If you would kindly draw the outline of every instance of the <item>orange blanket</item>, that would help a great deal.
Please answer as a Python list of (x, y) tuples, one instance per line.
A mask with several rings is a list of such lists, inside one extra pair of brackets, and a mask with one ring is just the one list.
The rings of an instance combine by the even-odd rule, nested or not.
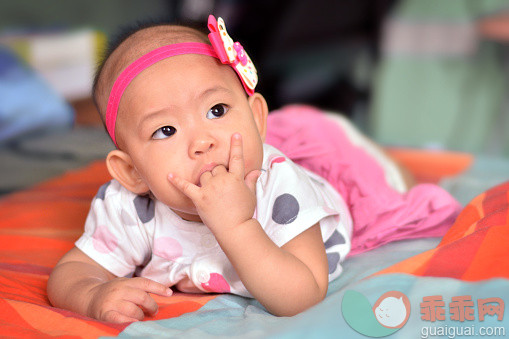
[(437, 247), (401, 262), (377, 273), (377, 274), (396, 273), (406, 273), (421, 276), (448, 277), (469, 281), (475, 281), (493, 278), (509, 278), (509, 181), (491, 189), (476, 197), (464, 208), (454, 224), (443, 238)]

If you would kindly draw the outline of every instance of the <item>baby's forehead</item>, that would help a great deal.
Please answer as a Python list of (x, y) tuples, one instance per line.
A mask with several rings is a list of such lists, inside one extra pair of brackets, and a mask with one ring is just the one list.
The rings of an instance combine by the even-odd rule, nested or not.
[(111, 55), (111, 63), (114, 68), (114, 72), (111, 72), (110, 77), (116, 79), (121, 71), (137, 59), (149, 52), (155, 49), (166, 45), (170, 45), (185, 42), (195, 42), (208, 43), (208, 39), (201, 33), (193, 29), (187, 27), (166, 25), (152, 27), (141, 30), (135, 33), (125, 40)]
[(97, 94), (101, 96), (100, 100), (104, 105), (115, 81), (122, 71), (133, 62), (142, 56), (151, 51), (162, 46), (185, 42), (195, 42), (208, 43), (208, 39), (206, 35), (194, 29), (188, 27), (172, 25), (161, 25), (142, 29), (134, 33), (127, 38), (112, 52), (104, 63), (99, 75), (97, 89), (101, 92)]

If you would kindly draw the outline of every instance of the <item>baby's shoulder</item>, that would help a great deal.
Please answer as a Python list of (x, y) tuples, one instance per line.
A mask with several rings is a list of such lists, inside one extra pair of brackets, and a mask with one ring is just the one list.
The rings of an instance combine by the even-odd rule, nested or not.
[(155, 199), (148, 195), (138, 195), (124, 188), (117, 180), (113, 179), (100, 187), (91, 204), (91, 212), (105, 219), (124, 225), (129, 225), (144, 224), (145, 226), (154, 224), (156, 215), (156, 210), (159, 203)]
[[(272, 171), (287, 170), (294, 171), (298, 168), (288, 156), (278, 149), (268, 144), (264, 144), (264, 151), (262, 167), (262, 171)], [(276, 166), (281, 163), (284, 166)]]
[(309, 177), (308, 171), (293, 161), (281, 151), (270, 145), (264, 144), (264, 154), (262, 168), (261, 167), (262, 175), (268, 181), (272, 181), (279, 178), (283, 178), (286, 183), (294, 181), (300, 181), (304, 179), (308, 179)]
[(99, 188), (97, 193), (93, 200), (92, 205), (99, 205), (112, 211), (116, 211), (120, 212), (124, 211), (133, 210), (139, 212), (140, 209), (148, 209), (153, 210), (156, 203), (153, 198), (148, 195), (138, 195), (124, 188), (117, 180), (113, 179), (112, 180), (104, 184)]
[(265, 196), (275, 194), (282, 190), (285, 191), (294, 191), (301, 194), (306, 194), (311, 191), (316, 191), (321, 190), (326, 182), (325, 180), (304, 168), (293, 161), (286, 155), (274, 147), (269, 145), (264, 145), (264, 159), (259, 180), (257, 184), (257, 190), (261, 189)]
[(265, 185), (272, 183), (273, 181), (282, 176), (286, 176), (286, 180), (289, 181), (298, 174), (298, 167), (293, 163), (291, 159), (284, 154), (284, 153), (272, 146), (265, 144), (264, 147), (264, 151), (263, 162), (261, 168), (261, 173), (260, 178), (262, 183)]
[(122, 186), (116, 179), (112, 179), (101, 186), (98, 190), (94, 198), (96, 200), (98, 199), (104, 201), (110, 201), (121, 200), (128, 199), (126, 200), (134, 199), (137, 195), (131, 192)]

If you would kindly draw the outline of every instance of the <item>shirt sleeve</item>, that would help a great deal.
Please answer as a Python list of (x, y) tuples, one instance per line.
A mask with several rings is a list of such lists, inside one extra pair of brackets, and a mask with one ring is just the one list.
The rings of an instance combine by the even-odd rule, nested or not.
[(260, 178), (257, 183), (257, 212), (256, 217), (272, 241), (280, 247), (319, 222), (324, 240), (331, 235), (334, 230), (334, 224), (320, 221), (339, 213), (328, 200), (323, 182), (319, 182), (314, 179), (303, 169), (281, 154), (271, 154), (264, 164)]
[(118, 182), (113, 180), (101, 187), (92, 202), (90, 210), (85, 223), (85, 229), (83, 234), (74, 244), (88, 256), (113, 274), (120, 277), (127, 276), (133, 273), (137, 266), (141, 266), (150, 259), (150, 239), (146, 231), (151, 227), (143, 223), (138, 216), (133, 202), (138, 196), (122, 188)]

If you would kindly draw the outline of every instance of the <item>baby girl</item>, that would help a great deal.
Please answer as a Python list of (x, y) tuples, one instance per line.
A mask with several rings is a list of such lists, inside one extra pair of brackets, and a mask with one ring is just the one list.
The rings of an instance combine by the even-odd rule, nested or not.
[(106, 163), (113, 180), (102, 186), (92, 203), (83, 234), (74, 247), (57, 264), (48, 281), (48, 295), (53, 305), (105, 321), (126, 322), (142, 320), (146, 314), (154, 314), (158, 307), (150, 293), (171, 297), (171, 287), (183, 292), (200, 293), (212, 292), (229, 293), (255, 298), (271, 313), (281, 316), (295, 315), (323, 300), (327, 292), (328, 283), (340, 275), (342, 261), (350, 251), (354, 229), (350, 204), (342, 191), (345, 185), (331, 185), (331, 181), (297, 164), (276, 148), (266, 143), (268, 108), (262, 95), (254, 91), (257, 81), (256, 69), (241, 45), (230, 40), (222, 20), (210, 16), (208, 35), (185, 26), (159, 25), (139, 28), (129, 34), (112, 50), (99, 69), (93, 91), (95, 102), (111, 137), (117, 148), (109, 153)]

